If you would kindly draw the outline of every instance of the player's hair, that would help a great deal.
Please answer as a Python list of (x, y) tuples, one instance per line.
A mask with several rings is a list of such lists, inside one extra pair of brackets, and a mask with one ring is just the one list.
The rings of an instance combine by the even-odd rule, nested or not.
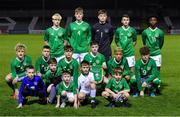
[(93, 45), (97, 45), (99, 44), (95, 41), (93, 41), (89, 44), (92, 46)]
[(71, 73), (69, 71), (65, 70), (61, 73), (63, 74), (61, 75), (68, 74), (71, 76)]
[(123, 14), (122, 17), (122, 18), (126, 17), (124, 18), (129, 18), (131, 17), (127, 14)]
[(81, 62), (81, 66), (86, 65), (90, 65), (90, 63), (88, 61), (84, 60)]
[(72, 46), (68, 45), (67, 44), (64, 48), (64, 51), (73, 51), (73, 50)]
[(107, 11), (105, 9), (101, 9), (98, 11), (98, 15), (102, 14), (106, 14), (107, 16)]
[(121, 52), (119, 53), (123, 53), (121, 48), (117, 47), (114, 51), (114, 53)]
[(142, 46), (144, 47), (141, 47), (139, 51), (141, 55), (148, 55), (149, 53), (149, 48), (146, 46)]
[(81, 13), (85, 12), (84, 11), (82, 7), (78, 7), (75, 9), (75, 13), (83, 12)]
[(48, 62), (48, 64), (57, 64), (57, 60), (55, 58), (51, 58)]
[(49, 49), (50, 51), (50, 46), (46, 45), (45, 46), (44, 44), (43, 49)]
[(19, 43), (17, 43), (15, 47), (16, 52), (17, 51), (22, 49), (25, 50), (27, 49), (25, 48), (27, 48), (25, 44)]
[(150, 15), (148, 18), (149, 21), (151, 18), (156, 18), (157, 19), (159, 18), (155, 15)]
[(34, 69), (34, 66), (33, 65), (29, 65), (26, 67), (26, 71), (29, 69)]
[(58, 13), (54, 13), (56, 14), (52, 15), (52, 19), (57, 19), (61, 20), (62, 18), (62, 16)]
[(118, 66), (114, 68), (113, 73), (114, 74), (118, 74), (122, 75), (123, 71), (124, 70), (120, 67)]

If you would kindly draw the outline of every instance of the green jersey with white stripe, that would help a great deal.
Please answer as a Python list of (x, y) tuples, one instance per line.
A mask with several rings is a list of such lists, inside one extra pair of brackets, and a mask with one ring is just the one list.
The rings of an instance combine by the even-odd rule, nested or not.
[(145, 46), (149, 47), (150, 51), (150, 56), (156, 56), (161, 54), (161, 53), (160, 51), (163, 46), (164, 40), (164, 34), (162, 30), (156, 27), (157, 28), (153, 29), (149, 27), (150, 28), (145, 29), (142, 33), (142, 37), (143, 45), (147, 45)]
[(83, 21), (79, 22), (75, 21), (75, 22), (70, 23), (69, 27), (67, 29), (66, 34), (68, 41), (73, 48), (75, 54), (76, 53), (84, 53), (89, 51), (89, 48), (91, 40), (91, 29), (89, 24)]
[(123, 51), (123, 56), (127, 57), (134, 56), (134, 52), (135, 52), (133, 43), (135, 43), (137, 39), (137, 34), (135, 29), (129, 26), (130, 27), (126, 28), (123, 26), (122, 26), (118, 28), (117, 29), (115, 33), (115, 39), (116, 45), (122, 49)]

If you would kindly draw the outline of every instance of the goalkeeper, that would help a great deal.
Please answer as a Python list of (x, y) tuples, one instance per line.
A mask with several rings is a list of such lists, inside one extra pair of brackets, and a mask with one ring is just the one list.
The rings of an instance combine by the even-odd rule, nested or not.
[(124, 106), (128, 106), (127, 100), (128, 100), (130, 89), (128, 84), (126, 80), (124, 79), (122, 74), (123, 72), (122, 68), (118, 67), (117, 66), (114, 70), (114, 72), (112, 78), (111, 78), (106, 86), (105, 91), (102, 92), (102, 96), (106, 98), (110, 103), (109, 102), (108, 107), (115, 107), (119, 102)]

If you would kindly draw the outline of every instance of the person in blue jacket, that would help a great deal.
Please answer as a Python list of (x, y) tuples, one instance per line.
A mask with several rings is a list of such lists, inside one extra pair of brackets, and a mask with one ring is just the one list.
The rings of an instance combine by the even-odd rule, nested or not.
[(17, 108), (22, 108), (23, 104), (25, 104), (26, 103), (28, 99), (27, 100), (27, 96), (35, 96), (39, 97), (39, 103), (41, 104), (45, 104), (47, 103), (46, 98), (46, 90), (45, 85), (43, 81), (40, 76), (35, 76), (35, 70), (33, 66), (31, 65), (26, 68), (26, 74), (25, 78), (22, 81), (22, 83), (19, 90), (18, 100), (18, 104)]

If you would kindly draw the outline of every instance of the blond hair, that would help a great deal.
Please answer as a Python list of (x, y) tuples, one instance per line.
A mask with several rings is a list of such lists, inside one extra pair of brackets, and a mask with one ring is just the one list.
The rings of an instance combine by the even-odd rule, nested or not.
[(55, 13), (52, 17), (52, 19), (57, 19), (61, 20), (62, 18), (62, 17), (59, 13)]
[(122, 53), (122, 49), (118, 47), (114, 50), (114, 54), (115, 53), (119, 52)]
[(27, 48), (25, 44), (19, 43), (17, 43), (15, 47), (15, 49), (16, 51), (21, 50), (26, 50), (26, 48)]

